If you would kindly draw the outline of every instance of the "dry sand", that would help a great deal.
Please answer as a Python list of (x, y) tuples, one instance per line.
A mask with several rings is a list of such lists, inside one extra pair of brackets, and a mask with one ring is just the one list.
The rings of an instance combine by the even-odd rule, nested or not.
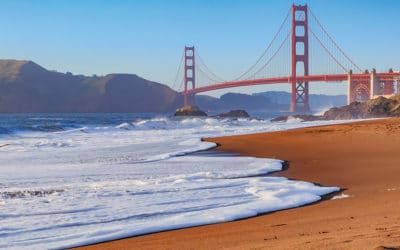
[(351, 197), (342, 199), (327, 200), (303, 207), (286, 210), (237, 221), (157, 233), (89, 246), (83, 249), (391, 249), (386, 247), (400, 247), (400, 119), (386, 119), (337, 125), (333, 125), (277, 132), (207, 139), (222, 145), (215, 150), (234, 152), (243, 155), (283, 159), (289, 162), (288, 170), (273, 174), (294, 179), (308, 181), (327, 186), (339, 186), (345, 189), (343, 193)]

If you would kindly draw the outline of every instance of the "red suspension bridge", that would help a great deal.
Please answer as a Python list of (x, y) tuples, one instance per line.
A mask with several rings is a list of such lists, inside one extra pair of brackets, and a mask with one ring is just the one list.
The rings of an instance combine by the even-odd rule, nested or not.
[(195, 94), (219, 89), (270, 84), (291, 84), (291, 111), (309, 111), (309, 83), (336, 82), (347, 82), (347, 89), (348, 103), (355, 101), (365, 101), (379, 95), (391, 95), (400, 92), (400, 72), (393, 72), (390, 68), (389, 72), (364, 71), (344, 52), (328, 33), (307, 5), (292, 5), (279, 29), (266, 49), (251, 67), (235, 79), (227, 81), (215, 74), (205, 63), (193, 47), (185, 47), (174, 85), (178, 82), (179, 76), (183, 76), (181, 82), (183, 89), (184, 105), (195, 105)]

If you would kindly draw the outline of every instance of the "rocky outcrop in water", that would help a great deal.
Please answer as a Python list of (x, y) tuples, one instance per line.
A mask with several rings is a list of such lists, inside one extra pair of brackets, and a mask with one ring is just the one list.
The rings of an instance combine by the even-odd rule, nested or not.
[(249, 117), (249, 114), (244, 110), (232, 110), (226, 113), (218, 114), (217, 117), (232, 117), (241, 118), (245, 118)]
[(185, 106), (176, 110), (175, 115), (176, 116), (207, 116), (207, 115), (204, 111), (200, 110), (197, 106), (186, 105), (188, 106)]
[(381, 96), (363, 103), (359, 102), (354, 102), (348, 105), (341, 107), (336, 108), (332, 108), (325, 112), (322, 116), (306, 115), (302, 115), (284, 116), (275, 118), (271, 120), (275, 122), (282, 121), (286, 121), (291, 118), (297, 118), (301, 119), (305, 121), (324, 120), (340, 120), (359, 119), (372, 118), (395, 117), (400, 117), (400, 95), (396, 95), (388, 98)]

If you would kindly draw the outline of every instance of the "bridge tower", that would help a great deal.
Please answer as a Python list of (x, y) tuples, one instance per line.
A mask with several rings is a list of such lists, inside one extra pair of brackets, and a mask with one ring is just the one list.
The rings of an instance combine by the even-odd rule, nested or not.
[(194, 46), (190, 47), (185, 46), (184, 53), (184, 101), (184, 105), (195, 105), (195, 95), (193, 94), (189, 94), (187, 93), (188, 89), (188, 85), (192, 85), (191, 86), (193, 90), (195, 87), (195, 48)]
[(291, 69), (292, 67), (291, 77), (292, 81), (291, 112), (302, 111), (309, 111), (309, 83), (307, 82), (298, 81), (296, 78), (296, 74), (301, 74), (307, 76), (309, 72), (308, 34), (308, 10), (307, 5), (301, 6), (292, 4), (292, 36), (291, 38), (292, 42), (291, 46), (292, 64)]

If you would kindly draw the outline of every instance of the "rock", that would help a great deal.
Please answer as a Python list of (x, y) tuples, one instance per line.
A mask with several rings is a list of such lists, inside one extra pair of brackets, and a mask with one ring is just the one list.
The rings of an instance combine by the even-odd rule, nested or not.
[(196, 106), (187, 105), (181, 108), (177, 109), (174, 115), (177, 116), (207, 116), (207, 114), (203, 111), (201, 110)]
[(365, 116), (365, 112), (364, 108), (365, 104), (358, 102), (354, 102), (350, 104), (349, 105), (337, 108), (332, 108), (325, 112), (323, 116), (325, 120), (340, 120), (359, 119), (366, 118)]
[(325, 112), (324, 117), (327, 120), (353, 119), (376, 118), (389, 117), (400, 116), (400, 94), (392, 97), (388, 98), (381, 96), (363, 103), (358, 102), (354, 102), (346, 106), (338, 108), (333, 108)]
[(289, 116), (278, 116), (280, 117), (276, 117), (272, 119), (271, 118), (271, 122), (286, 122), (289, 118)]
[(282, 116), (271, 119), (272, 122), (285, 122), (291, 119), (299, 119), (303, 121), (309, 121), (324, 120), (322, 116), (308, 115), (292, 115), (288, 116)]
[(245, 118), (249, 117), (249, 114), (244, 110), (232, 110), (226, 113), (219, 114), (216, 116), (221, 117), (236, 117)]
[[(360, 119), (371, 118), (394, 117), (400, 117), (400, 95), (396, 95), (389, 98), (386, 98), (382, 96), (367, 101), (362, 103), (360, 102), (354, 102), (348, 105), (341, 107), (336, 107), (332, 108), (325, 112), (322, 116), (302, 115), (295, 115), (291, 117), (303, 119), (304, 121), (323, 120), (339, 120)], [(287, 121), (290, 116), (285, 116), (272, 119), (271, 121)]]

